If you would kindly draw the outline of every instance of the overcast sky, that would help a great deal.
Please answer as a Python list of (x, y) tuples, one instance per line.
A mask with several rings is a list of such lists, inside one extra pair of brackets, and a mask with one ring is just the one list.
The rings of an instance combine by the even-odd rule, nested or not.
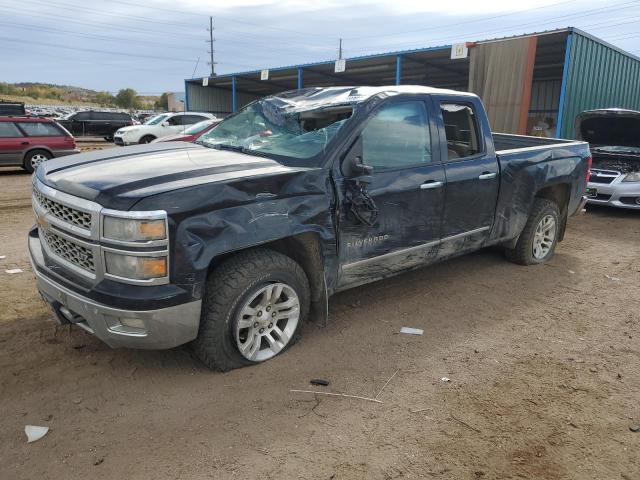
[(207, 46), (209, 14), (214, 16), (216, 73), (227, 73), (332, 59), (336, 58), (339, 38), (343, 38), (344, 57), (485, 39), (569, 26), (575, 26), (640, 56), (640, 0), (505, 0), (482, 2), (477, 0), (429, 1), (395, 0), (101, 0), (0, 0), (0, 81), (15, 82), (26, 81), (73, 85), (112, 92), (124, 87), (131, 87), (144, 94), (184, 90), (184, 78), (201, 77), (209, 71)]

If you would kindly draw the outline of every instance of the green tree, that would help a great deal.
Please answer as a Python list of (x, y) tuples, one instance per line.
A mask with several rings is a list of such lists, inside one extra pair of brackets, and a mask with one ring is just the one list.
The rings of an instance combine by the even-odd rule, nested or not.
[(162, 110), (167, 111), (168, 109), (168, 95), (165, 91), (165, 93), (162, 93), (158, 100), (154, 103), (154, 106), (156, 110)]
[(115, 104), (115, 97), (111, 94), (108, 92), (98, 92), (95, 96), (95, 102), (100, 104), (101, 105), (109, 106)]
[(139, 102), (136, 91), (130, 88), (120, 89), (115, 98), (115, 102), (119, 107), (129, 109), (133, 109), (138, 108)]

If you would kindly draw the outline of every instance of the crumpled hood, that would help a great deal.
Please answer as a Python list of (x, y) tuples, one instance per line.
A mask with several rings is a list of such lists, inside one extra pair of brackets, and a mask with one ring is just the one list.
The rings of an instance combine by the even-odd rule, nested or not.
[(36, 173), (38, 179), (53, 188), (100, 204), (107, 208), (128, 210), (138, 201), (149, 196), (208, 183), (221, 183), (242, 179), (251, 180), (270, 175), (281, 175), (294, 174), (309, 169), (288, 167), (273, 160), (235, 152), (217, 150), (186, 142), (163, 142), (157, 143), (89, 152), (48, 161), (41, 164)]
[(580, 139), (586, 141), (595, 146), (611, 146), (640, 147), (640, 112), (636, 111), (621, 109), (604, 109), (598, 110), (586, 111), (577, 116), (576, 123), (576, 129)]

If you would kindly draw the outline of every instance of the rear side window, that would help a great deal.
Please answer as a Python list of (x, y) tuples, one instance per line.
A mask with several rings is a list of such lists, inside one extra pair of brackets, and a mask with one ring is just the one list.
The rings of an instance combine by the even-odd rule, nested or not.
[(206, 119), (207, 118), (199, 115), (184, 115), (183, 118), (183, 124), (185, 125), (189, 125), (197, 123)]
[(479, 140), (479, 131), (477, 118), (473, 110), (470, 106), (462, 104), (446, 103), (441, 103), (441, 110), (444, 123), (447, 142), (448, 158), (450, 160), (458, 159), (472, 156), (482, 152)]
[(424, 165), (432, 162), (430, 136), (426, 109), (423, 101), (410, 101), (407, 102), (383, 106), (367, 124), (362, 133), (363, 159), (365, 163), (374, 167), (374, 171)]
[(62, 136), (63, 132), (59, 129), (52, 123), (28, 122), (18, 122), (18, 124), (23, 131), (30, 137), (41, 136)]
[(89, 112), (81, 112), (77, 114), (71, 118), (76, 121), (87, 121), (91, 119), (91, 113)]
[(174, 126), (183, 125), (183, 121), (184, 115), (175, 115), (168, 119), (167, 121), (170, 125)]
[(22, 137), (23, 135), (13, 122), (0, 122), (0, 138), (18, 137)]

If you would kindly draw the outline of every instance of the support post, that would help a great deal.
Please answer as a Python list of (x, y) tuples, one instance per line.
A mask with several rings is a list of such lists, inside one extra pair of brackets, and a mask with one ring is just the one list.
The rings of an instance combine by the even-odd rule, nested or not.
[(565, 53), (563, 72), (560, 95), (556, 131), (556, 138), (561, 138), (562, 135), (563, 119), (565, 107), (565, 101), (569, 71), (571, 65), (570, 60), (573, 37), (573, 33), (569, 33), (566, 44)]
[(299, 89), (299, 90), (303, 88), (303, 69), (300, 67), (298, 67), (297, 72), (297, 89)]
[(232, 76), (232, 111), (234, 114), (237, 110), (237, 101), (236, 82), (236, 75)]
[(185, 111), (189, 111), (189, 90), (188, 81), (185, 79), (184, 83), (185, 87), (185, 100), (184, 104), (185, 108)]
[(396, 85), (400, 85), (401, 84), (402, 76), (402, 57), (399, 53), (397, 56), (396, 54)]

